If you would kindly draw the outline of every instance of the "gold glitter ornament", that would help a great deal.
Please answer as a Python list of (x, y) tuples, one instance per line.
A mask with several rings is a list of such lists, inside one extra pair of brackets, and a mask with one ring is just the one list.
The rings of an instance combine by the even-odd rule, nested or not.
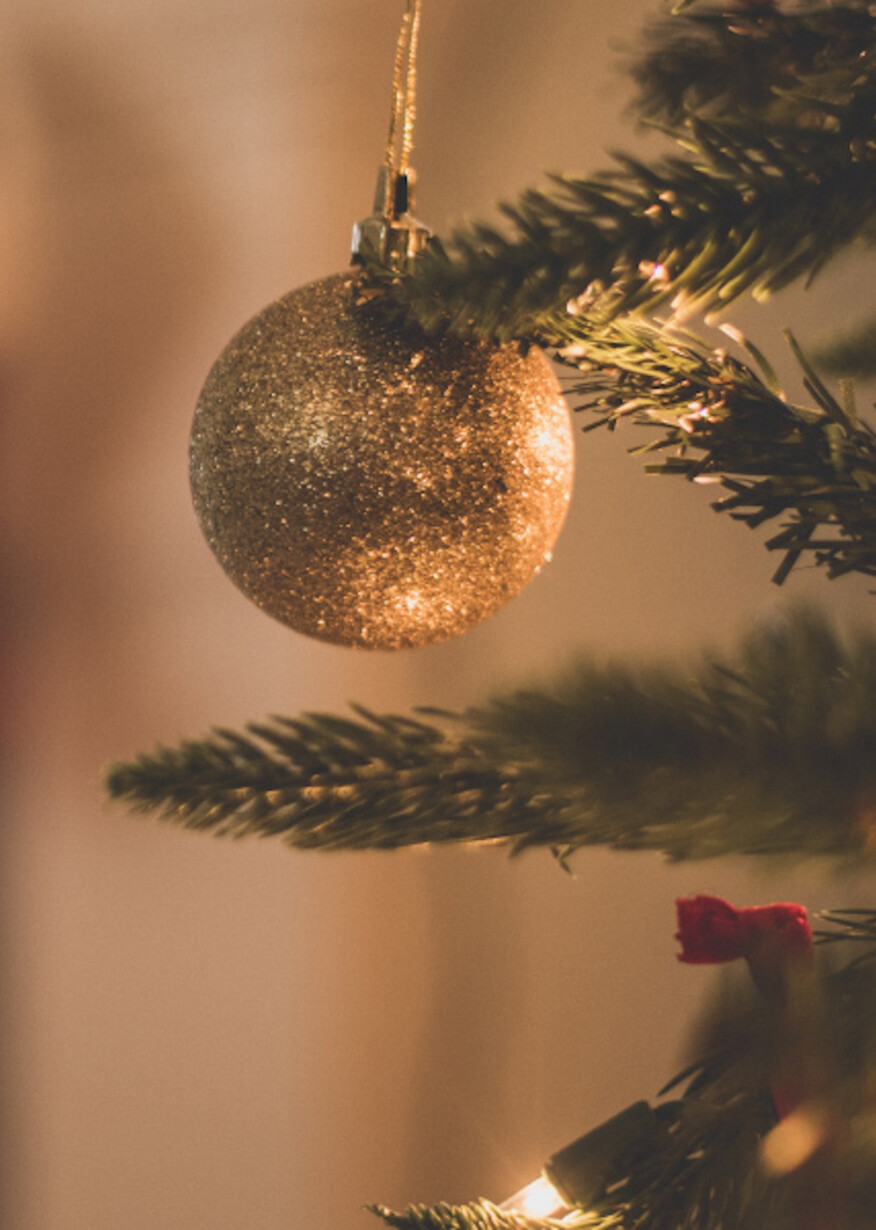
[(329, 277), (293, 291), (253, 318), (233, 339), (210, 372), (195, 413), (191, 443), (191, 480), (195, 509), (211, 549), (233, 582), (263, 610), (300, 632), (336, 644), (382, 649), (418, 646), (459, 635), (491, 615), (522, 589), (547, 560), (567, 512), (574, 464), (570, 418), (549, 363), (541, 352), (447, 337), (435, 338), (389, 325), (374, 306), (356, 302), (357, 274)]
[[(568, 412), (547, 359), (536, 349), (523, 356), (514, 348), (447, 337), (431, 339), (415, 328), (397, 329), (360, 292), (360, 275), (351, 272), (312, 283), (279, 299), (245, 325), (218, 359), (201, 394), (191, 434), (191, 481), (196, 511), (210, 546), (233, 582), (263, 610), (302, 633), (338, 644), (383, 649), (417, 646), (459, 635), (495, 612), (534, 576), (548, 557), (568, 508), (574, 454)], [(420, 0), (407, 0), (395, 56), (389, 132), (372, 214), (354, 227), (353, 258), (404, 274), (431, 234), (413, 215), (411, 167)]]

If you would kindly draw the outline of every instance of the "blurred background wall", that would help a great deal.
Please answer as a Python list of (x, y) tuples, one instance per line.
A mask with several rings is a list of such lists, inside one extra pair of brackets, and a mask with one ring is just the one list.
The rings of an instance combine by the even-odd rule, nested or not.
[[(0, 459), (2, 686), (2, 1225), (13, 1230), (324, 1230), (372, 1225), (362, 1203), (507, 1196), (559, 1145), (664, 1082), (710, 973), (678, 967), (673, 956), (674, 895), (707, 890), (749, 901), (799, 897), (813, 907), (859, 900), (868, 885), (728, 864), (666, 868), (655, 856), (579, 855), (573, 880), (538, 853), (512, 863), (496, 850), (325, 856), (290, 853), (275, 843), (223, 844), (129, 816), (101, 802), (100, 769), (110, 759), (273, 712), (339, 708), (356, 698), (379, 710), (466, 703), (504, 686), (547, 678), (580, 652), (641, 657), (729, 644), (741, 627), (807, 595), (843, 618), (874, 618), (864, 584), (799, 574), (780, 592), (756, 537), (707, 511), (707, 492), (645, 478), (621, 438), (581, 437), (575, 505), (550, 568), (500, 615), (457, 643), (373, 657), (309, 642), (272, 623), (229, 585), (200, 538), (189, 503), (185, 451), (192, 408), (209, 365), (242, 321), (287, 289), (345, 266), (350, 223), (368, 211), (383, 143), (399, 0), (32, 0), (0, 16)], [(465, 216), (483, 216), (548, 170), (595, 170), (613, 147), (659, 150), (622, 115), (630, 94), (617, 64), (652, 6), (637, 0), (425, 0), (417, 162), (420, 214), (439, 231)], [(780, 324), (816, 340), (844, 313), (873, 306), (873, 260), (840, 262), (815, 288), (732, 316), (775, 356)]]

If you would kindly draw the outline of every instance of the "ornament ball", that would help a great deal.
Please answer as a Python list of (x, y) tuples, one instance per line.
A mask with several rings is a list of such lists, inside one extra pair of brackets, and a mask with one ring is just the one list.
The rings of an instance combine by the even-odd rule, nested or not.
[(520, 591), (547, 560), (568, 509), (574, 450), (568, 412), (546, 357), (534, 348), (524, 357), (514, 348), (396, 329), (372, 306), (356, 303), (357, 276), (353, 273), (329, 277), (291, 292), (258, 314), (234, 337), (211, 370), (198, 402), (191, 434), (190, 471), (195, 509), (210, 546), (231, 580), (264, 611), (300, 632), (335, 644), (380, 649), (420, 646), (461, 634), (489, 616)]

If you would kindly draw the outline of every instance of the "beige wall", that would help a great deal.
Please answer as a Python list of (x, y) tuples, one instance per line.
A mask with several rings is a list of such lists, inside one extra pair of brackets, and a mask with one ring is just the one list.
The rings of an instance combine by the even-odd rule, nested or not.
[[(757, 899), (799, 895), (813, 906), (857, 899), (867, 888), (783, 876), (764, 882), (736, 866), (663, 868), (656, 858), (585, 854), (569, 880), (541, 853), (511, 863), (495, 850), (319, 857), (264, 844), (223, 844), (129, 817), (101, 803), (98, 773), (108, 759), (271, 712), (335, 707), (357, 698), (378, 709), (474, 701), (499, 684), (542, 678), (579, 650), (638, 655), (728, 642), (738, 628), (798, 595), (815, 596), (836, 612), (873, 618), (866, 585), (803, 575), (777, 593), (756, 537), (708, 513), (704, 492), (644, 478), (618, 438), (580, 438), (576, 504), (550, 569), (501, 615), (459, 642), (396, 656), (366, 656), (301, 640), (264, 617), (226, 582), (198, 534), (187, 493), (186, 446), (191, 410), (208, 366), (237, 325), (276, 295), (344, 265), (350, 223), (367, 210), (382, 146), (393, 39), (402, 4), (385, 0), (33, 0), (0, 18), (0, 370), (4, 603), (3, 714), (7, 746), (3, 800), (3, 1146), (8, 1230), (312, 1230), (371, 1225), (360, 1204), (507, 1195), (574, 1134), (663, 1083), (708, 973), (679, 967), (673, 959), (673, 896), (698, 889)], [(648, 7), (639, 0), (425, 0), (419, 145), (420, 214), (440, 230), (462, 215), (481, 215), (550, 169), (596, 169), (610, 146), (647, 146), (620, 117), (627, 95), (615, 61)], [(873, 265), (856, 262), (833, 271), (819, 291), (735, 315), (773, 353), (780, 323), (813, 338), (850, 303), (873, 305)]]

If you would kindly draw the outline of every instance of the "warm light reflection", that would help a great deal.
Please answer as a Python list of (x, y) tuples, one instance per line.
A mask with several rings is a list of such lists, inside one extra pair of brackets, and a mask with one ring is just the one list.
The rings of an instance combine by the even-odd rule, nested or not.
[(540, 1219), (560, 1216), (566, 1211), (567, 1206), (557, 1190), (543, 1174), (535, 1180), (517, 1192), (502, 1203), (500, 1208), (507, 1211), (514, 1211), (532, 1219)]
[(771, 1175), (780, 1177), (791, 1173), (806, 1163), (829, 1139), (830, 1119), (824, 1109), (813, 1103), (791, 1111), (763, 1140), (761, 1146), (761, 1156), (764, 1167)]

